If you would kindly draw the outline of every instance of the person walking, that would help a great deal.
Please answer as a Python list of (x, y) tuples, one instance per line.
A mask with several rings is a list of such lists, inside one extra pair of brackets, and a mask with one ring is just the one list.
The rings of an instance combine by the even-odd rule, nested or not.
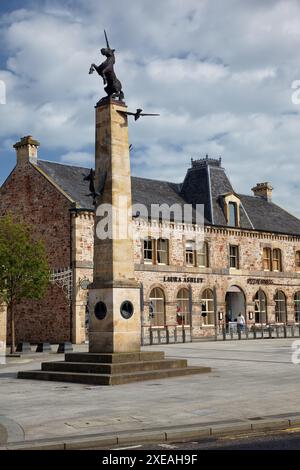
[(241, 314), (243, 313), (239, 313), (237, 321), (238, 323), (238, 327), (242, 333), (243, 329), (244, 330), (245, 321), (245, 317)]

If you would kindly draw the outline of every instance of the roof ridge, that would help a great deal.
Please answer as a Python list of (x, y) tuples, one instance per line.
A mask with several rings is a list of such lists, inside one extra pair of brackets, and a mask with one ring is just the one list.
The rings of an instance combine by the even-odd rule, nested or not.
[(54, 161), (41, 159), (38, 159), (37, 163), (42, 162), (53, 164), (55, 164), (68, 167), (82, 168), (83, 169), (90, 170), (90, 167), (87, 167), (74, 164), (69, 164), (61, 162)]

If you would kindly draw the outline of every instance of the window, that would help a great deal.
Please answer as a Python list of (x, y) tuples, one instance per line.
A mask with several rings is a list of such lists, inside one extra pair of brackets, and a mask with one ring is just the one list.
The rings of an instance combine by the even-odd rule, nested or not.
[(300, 271), (300, 251), (297, 251), (296, 254), (295, 265), (296, 263), (296, 271)]
[(177, 295), (177, 321), (178, 323), (187, 325), (190, 323), (189, 319), (190, 315), (189, 308), (189, 293), (188, 289), (184, 288), (183, 288), (181, 289), (180, 289)]
[(151, 290), (151, 291), (149, 299), (150, 303), (150, 309), (149, 307), (151, 324), (153, 326), (164, 326), (165, 320), (165, 298), (163, 290), (160, 288), (155, 288)]
[(214, 301), (213, 294), (212, 290), (208, 289), (205, 289), (202, 295), (201, 302), (201, 315), (203, 319), (203, 324), (206, 325), (214, 325), (215, 323)]
[(203, 243), (197, 252), (197, 262), (198, 266), (203, 267), (207, 267), (209, 266), (208, 251), (208, 244), (207, 242), (203, 242)]
[(281, 250), (279, 249), (274, 249), (273, 252), (273, 258), (272, 263), (274, 272), (275, 271), (282, 271), (281, 253)]
[(286, 299), (285, 294), (281, 291), (277, 291), (276, 295), (275, 296), (275, 321), (279, 323), (283, 323), (286, 322)]
[(295, 318), (295, 322), (300, 322), (300, 293), (299, 291), (295, 294), (294, 299), (294, 308)]
[(237, 225), (237, 204), (233, 202), (229, 202), (228, 207), (228, 225), (234, 227), (238, 226)]
[(271, 271), (272, 269), (272, 261), (271, 250), (272, 249), (264, 247), (266, 248), (263, 248), (263, 269), (266, 271)]
[(149, 239), (144, 239), (144, 262), (149, 263), (153, 263), (153, 245), (154, 241), (152, 239), (148, 238)]
[(185, 245), (185, 257), (186, 265), (193, 266), (195, 265), (195, 243), (192, 241), (187, 241)]
[(261, 290), (259, 290), (256, 294), (254, 299), (255, 317), (255, 323), (267, 323), (267, 304), (266, 297), (265, 293)]
[(168, 264), (168, 240), (166, 239), (158, 239), (157, 242), (157, 263), (160, 264)]
[(239, 247), (235, 245), (230, 245), (230, 268), (234, 268), (238, 269), (239, 267)]

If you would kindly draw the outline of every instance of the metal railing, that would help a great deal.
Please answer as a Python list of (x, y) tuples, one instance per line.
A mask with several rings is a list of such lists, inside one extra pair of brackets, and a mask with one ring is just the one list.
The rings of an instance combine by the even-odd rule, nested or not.
[(158, 326), (146, 325), (142, 325), (142, 345), (168, 344), (183, 343), (192, 341), (192, 337), (191, 326), (187, 325), (169, 324), (169, 325)]
[(231, 325), (228, 326), (222, 325), (219, 327), (216, 335), (217, 340), (228, 340), (255, 339), (278, 338), (291, 338), (300, 337), (300, 324), (266, 324), (242, 325), (236, 324), (235, 327)]

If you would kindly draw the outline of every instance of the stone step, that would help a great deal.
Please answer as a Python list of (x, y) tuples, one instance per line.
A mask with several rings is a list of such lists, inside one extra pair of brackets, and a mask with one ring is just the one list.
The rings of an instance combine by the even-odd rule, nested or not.
[(153, 371), (140, 372), (121, 374), (110, 375), (108, 374), (92, 374), (69, 372), (39, 371), (23, 371), (18, 373), (18, 378), (22, 379), (37, 380), (78, 383), (93, 385), (116, 385), (148, 380), (159, 380), (164, 378), (168, 378), (196, 374), (206, 373), (212, 370), (208, 367), (188, 367), (181, 369), (165, 369)]
[(63, 361), (57, 362), (48, 362), (42, 363), (42, 370), (45, 371), (71, 372), (103, 374), (117, 374), (132, 373), (142, 371), (148, 371), (166, 369), (170, 369), (187, 368), (187, 360), (181, 359), (165, 359), (167, 360), (153, 361), (145, 361), (122, 363), (97, 363), (75, 362), (67, 362)]
[(120, 363), (129, 362), (150, 361), (163, 360), (165, 356), (164, 352), (159, 351), (155, 351), (151, 352), (147, 352), (125, 353), (65, 353), (65, 362), (76, 362), (99, 363)]

